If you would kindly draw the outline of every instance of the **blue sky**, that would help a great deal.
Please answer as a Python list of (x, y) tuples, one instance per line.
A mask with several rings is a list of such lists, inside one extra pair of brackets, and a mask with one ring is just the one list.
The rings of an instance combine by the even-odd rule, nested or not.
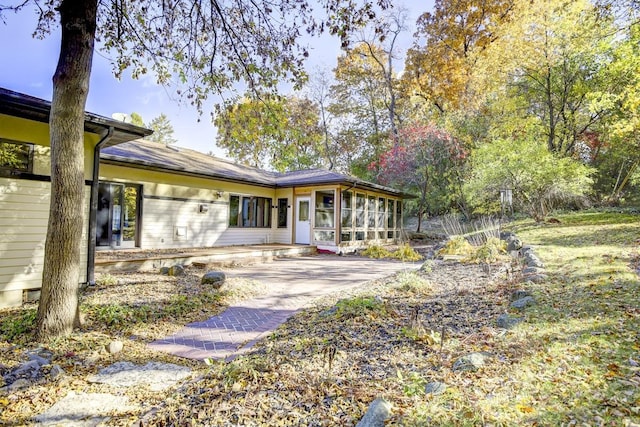
[[(162, 113), (167, 114), (173, 126), (178, 145), (205, 152), (212, 151), (215, 155), (224, 157), (224, 152), (215, 146), (216, 130), (210, 120), (211, 107), (207, 107), (201, 116), (188, 102), (181, 101), (176, 94), (177, 87), (165, 87), (157, 85), (151, 75), (138, 80), (132, 80), (126, 72), (120, 81), (114, 77), (108, 60), (96, 51), (93, 63), (90, 91), (86, 109), (91, 112), (109, 117), (116, 112), (130, 113), (137, 112), (148, 122)], [(12, 90), (49, 100), (52, 92), (51, 78), (55, 69), (59, 48), (59, 31), (42, 40), (34, 39), (32, 35), (36, 25), (36, 14), (25, 10), (20, 13), (7, 15), (5, 24), (0, 23), (0, 38), (3, 42), (0, 51), (0, 62), (3, 66), (0, 72), (0, 86)], [(337, 57), (341, 54), (338, 39), (323, 35), (322, 39), (310, 39), (311, 55), (307, 66), (309, 70), (326, 68), (329, 72), (335, 65)], [(431, 1), (423, 2), (424, 6), (418, 6), (408, 1), (405, 7), (409, 10), (409, 30), (403, 36), (401, 44), (405, 49), (410, 46), (416, 18), (431, 6)], [(210, 106), (218, 99), (212, 98)]]

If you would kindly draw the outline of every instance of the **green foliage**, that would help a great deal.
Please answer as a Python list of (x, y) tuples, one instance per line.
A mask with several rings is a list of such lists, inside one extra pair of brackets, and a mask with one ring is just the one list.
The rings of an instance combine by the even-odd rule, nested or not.
[(409, 397), (420, 396), (425, 395), (425, 388), (427, 381), (419, 374), (415, 372), (411, 372), (405, 376), (398, 370), (396, 375), (405, 395)]
[(529, 138), (499, 139), (483, 145), (472, 153), (473, 175), (464, 187), (469, 200), (476, 209), (485, 209), (499, 201), (500, 189), (509, 188), (513, 191), (514, 208), (527, 212), (537, 220), (542, 220), (552, 208), (558, 207), (585, 195), (590, 191), (592, 169), (571, 158), (560, 158), (548, 151), (546, 147)]
[(5, 314), (0, 321), (0, 334), (2, 341), (14, 342), (18, 340), (28, 339), (27, 335), (29, 335), (34, 331), (37, 313), (37, 309), (25, 309), (23, 310), (17, 310), (14, 312)]
[(117, 285), (118, 281), (116, 277), (108, 273), (104, 273), (97, 276), (95, 280), (97, 286), (112, 286)]
[(149, 140), (160, 143), (166, 145), (170, 145), (176, 143), (177, 141), (174, 136), (174, 131), (173, 127), (170, 122), (169, 118), (163, 113), (157, 117), (152, 120), (147, 126), (155, 132), (146, 138)]
[(216, 141), (217, 146), (226, 150), (227, 154), (235, 160), (257, 167), (268, 166), (280, 172), (291, 170), (306, 169), (320, 166), (325, 155), (321, 129), (319, 123), (319, 113), (318, 106), (307, 98), (287, 97), (248, 96), (231, 105), (219, 109), (213, 123), (219, 128)]
[(451, 237), (445, 244), (443, 248), (439, 249), (438, 254), (441, 255), (472, 255), (475, 251), (475, 249), (463, 236), (457, 235)]
[(373, 297), (358, 296), (353, 298), (340, 300), (336, 304), (336, 316), (344, 319), (348, 319), (366, 316), (378, 317), (386, 314), (386, 309), (382, 301), (380, 301)]
[(96, 307), (92, 314), (97, 322), (110, 326), (121, 326), (132, 322), (136, 312), (131, 307), (118, 304), (112, 304), (110, 305), (105, 305)]
[(476, 249), (474, 253), (470, 256), (470, 260), (477, 262), (482, 263), (488, 264), (493, 263), (499, 260), (501, 255), (505, 255), (507, 245), (505, 241), (498, 239), (500, 238), (491, 237), (482, 245)]
[(406, 243), (397, 248), (397, 249), (390, 254), (390, 257), (396, 259), (407, 262), (420, 261), (423, 257), (408, 244)]

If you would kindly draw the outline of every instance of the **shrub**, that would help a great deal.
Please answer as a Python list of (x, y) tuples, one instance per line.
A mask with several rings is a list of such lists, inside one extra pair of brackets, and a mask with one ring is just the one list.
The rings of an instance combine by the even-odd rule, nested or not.
[(490, 237), (483, 245), (476, 249), (475, 253), (470, 257), (472, 261), (483, 263), (492, 263), (497, 261), (502, 254), (506, 254), (506, 242), (494, 237)]
[(407, 244), (405, 243), (392, 253), (389, 255), (393, 258), (398, 259), (402, 261), (417, 261), (422, 259), (422, 256)]
[(379, 245), (374, 244), (366, 248), (362, 253), (362, 255), (372, 258), (378, 259), (387, 258), (391, 256), (391, 252), (385, 248)]
[(452, 236), (446, 243), (445, 246), (438, 251), (438, 254), (443, 255), (472, 255), (475, 251), (474, 247), (461, 235)]
[(96, 285), (103, 286), (113, 286), (118, 284), (118, 281), (116, 277), (108, 273), (106, 273), (98, 276), (95, 281)]

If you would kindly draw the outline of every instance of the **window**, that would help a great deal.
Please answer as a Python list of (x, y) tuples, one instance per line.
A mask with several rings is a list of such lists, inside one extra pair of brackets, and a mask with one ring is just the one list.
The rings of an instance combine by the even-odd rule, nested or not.
[(288, 198), (278, 198), (277, 211), (278, 216), (277, 223), (278, 228), (286, 228), (288, 221)]
[(316, 191), (315, 196), (316, 203), (315, 206), (315, 227), (320, 228), (334, 228), (334, 190), (329, 191)]
[(396, 229), (401, 229), (402, 227), (402, 202), (399, 200), (396, 204), (396, 219), (395, 217), (396, 223)]
[(32, 173), (33, 154), (34, 144), (18, 142), (8, 140), (0, 139), (0, 174), (9, 175), (20, 173)]
[(365, 211), (366, 199), (364, 194), (357, 194), (356, 199), (356, 227), (360, 228), (365, 226)]
[(341, 219), (341, 226), (345, 228), (352, 228), (352, 192), (343, 192), (342, 195), (342, 203), (341, 210), (342, 208)]
[(394, 200), (388, 200), (387, 219), (387, 229), (391, 229), (395, 228), (394, 215), (395, 208), (394, 204)]
[(376, 200), (375, 196), (369, 196), (368, 199), (368, 227), (371, 228), (375, 228), (376, 224)]
[(381, 197), (381, 198), (378, 199), (378, 217), (377, 226), (380, 230), (381, 229), (385, 228), (385, 208), (386, 202), (385, 204), (385, 199)]
[(234, 227), (238, 227), (238, 218), (240, 210), (239, 211), (240, 201), (240, 196), (230, 195), (230, 209), (229, 222), (229, 226)]
[(271, 225), (271, 199), (262, 197), (244, 196), (230, 195), (230, 207), (229, 226), (234, 227), (257, 228), (269, 228)]

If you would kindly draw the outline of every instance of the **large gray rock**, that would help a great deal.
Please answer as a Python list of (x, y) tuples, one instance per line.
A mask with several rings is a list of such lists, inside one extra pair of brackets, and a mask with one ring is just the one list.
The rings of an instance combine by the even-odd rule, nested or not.
[(503, 314), (498, 317), (497, 322), (497, 327), (499, 328), (506, 329), (510, 329), (512, 328), (521, 322), (522, 322), (522, 318), (513, 317), (507, 314)]
[(426, 394), (430, 394), (437, 395), (442, 394), (446, 391), (447, 387), (448, 386), (444, 383), (438, 382), (439, 381), (436, 381), (426, 384), (425, 388), (425, 392)]
[(531, 296), (531, 293), (529, 291), (521, 289), (520, 289), (512, 292), (511, 297), (511, 301), (519, 300), (520, 299), (529, 296)]
[(385, 422), (391, 415), (392, 404), (381, 398), (376, 398), (371, 404), (363, 417), (356, 425), (356, 427), (385, 427)]
[(540, 259), (535, 255), (531, 253), (527, 253), (524, 257), (524, 261), (527, 267), (531, 267), (544, 268), (544, 265)]
[(526, 266), (522, 271), (523, 275), (530, 275), (541, 274), (545, 272), (545, 270), (544, 268), (536, 267), (530, 267)]
[(507, 248), (506, 249), (508, 252), (517, 251), (522, 248), (522, 242), (519, 238), (514, 235), (515, 236), (511, 236), (506, 239), (507, 244)]
[(475, 371), (484, 366), (485, 362), (490, 356), (488, 353), (482, 352), (475, 352), (462, 357), (456, 361), (452, 367), (453, 371)]
[(535, 299), (531, 296), (526, 296), (524, 297), (519, 299), (511, 303), (511, 307), (517, 309), (523, 309), (527, 307), (535, 305)]
[(201, 280), (201, 284), (205, 284), (212, 285), (216, 289), (220, 289), (224, 283), (226, 279), (226, 275), (222, 272), (218, 271), (209, 271), (203, 275)]
[(528, 282), (535, 283), (542, 283), (546, 281), (547, 281), (548, 277), (546, 274), (536, 274), (534, 275), (530, 275), (525, 277), (525, 278)]
[(171, 266), (168, 271), (168, 275), (171, 276), (183, 276), (186, 274), (184, 266), (177, 264), (178, 265)]

